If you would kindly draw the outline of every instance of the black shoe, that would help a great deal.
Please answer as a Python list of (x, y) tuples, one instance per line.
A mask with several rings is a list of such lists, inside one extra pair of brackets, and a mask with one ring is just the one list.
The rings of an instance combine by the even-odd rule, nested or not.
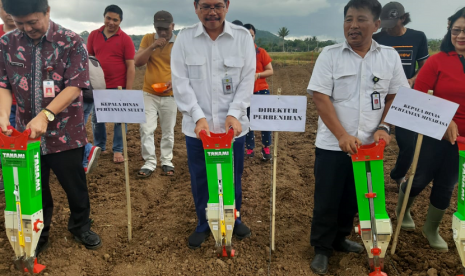
[(102, 246), (102, 242), (98, 234), (90, 230), (89, 231), (81, 233), (80, 235), (74, 235), (75, 240), (78, 242), (82, 243), (87, 249), (94, 250), (99, 248)]
[(200, 248), (202, 243), (209, 237), (211, 231), (209, 230), (208, 230), (204, 232), (195, 232), (189, 236), (188, 241), (188, 247), (191, 249), (195, 249), (193, 250)]
[(233, 232), (234, 235), (237, 239), (242, 240), (251, 236), (251, 232), (249, 228), (243, 223), (242, 223), (235, 225)]
[(311, 270), (316, 274), (321, 275), (325, 275), (328, 271), (328, 257), (322, 254), (316, 254), (312, 262), (311, 263)]
[(36, 248), (35, 252), (35, 256), (37, 259), (40, 254), (41, 253), (49, 248), (50, 244), (48, 240), (48, 237), (47, 239), (39, 238), (39, 241)]
[(262, 150), (263, 160), (266, 161), (272, 160), (272, 157), (271, 152), (269, 147), (266, 147), (262, 148)]
[(336, 251), (345, 252), (349, 253), (350, 252), (361, 254), (364, 250), (364, 247), (356, 242), (345, 239), (342, 243), (336, 246), (334, 246), (334, 248)]

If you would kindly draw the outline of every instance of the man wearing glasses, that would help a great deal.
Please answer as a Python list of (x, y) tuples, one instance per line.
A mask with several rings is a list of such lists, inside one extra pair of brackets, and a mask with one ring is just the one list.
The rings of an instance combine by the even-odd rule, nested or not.
[[(171, 65), (174, 95), (179, 109), (183, 115), (183, 132), (186, 136), (186, 142), (191, 183), (198, 221), (195, 231), (189, 238), (188, 246), (192, 249), (199, 248), (210, 233), (205, 210), (208, 200), (208, 190), (204, 151), (199, 134), (204, 129), (210, 136), (210, 132), (215, 133), (225, 133), (229, 128), (233, 128), (236, 136), (234, 143), (234, 178), (237, 210), (240, 211), (242, 200), (241, 180), (244, 162), (244, 150), (245, 136), (248, 131), (249, 123), (246, 110), (250, 103), (250, 99), (254, 85), (254, 79), (256, 67), (254, 45), (249, 32), (244, 28), (225, 21), (230, 2), (226, 0), (195, 0), (194, 5), (200, 23), (185, 29), (179, 34), (172, 52)], [(238, 218), (234, 228), (234, 235), (240, 240), (251, 236), (250, 229)], [(231, 82), (233, 85), (222, 85)]]
[[(146, 162), (137, 175), (140, 178), (145, 178), (150, 176), (156, 168), (157, 160), (155, 152), (154, 137), (154, 132), (157, 127), (157, 118), (159, 117), (162, 131), (162, 135), (160, 147), (161, 157), (161, 164), (165, 174), (171, 176), (174, 174), (174, 167), (172, 162), (174, 141), (174, 127), (176, 123), (177, 107), (173, 95), (171, 81), (171, 74), (170, 61), (171, 53), (176, 37), (173, 33), (174, 28), (173, 17), (168, 11), (159, 11), (154, 16), (154, 25), (156, 32), (145, 35), (142, 40), (138, 51), (135, 56), (135, 63), (137, 67), (147, 65), (145, 74), (143, 90), (144, 94), (145, 111), (147, 122), (140, 125), (142, 156)], [(155, 91), (151, 86), (157, 83), (164, 83), (166, 86), (166, 90), (160, 93)]]

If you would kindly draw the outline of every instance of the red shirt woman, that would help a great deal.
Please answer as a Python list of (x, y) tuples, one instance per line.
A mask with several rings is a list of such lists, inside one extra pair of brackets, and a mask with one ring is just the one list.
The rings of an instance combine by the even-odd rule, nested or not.
[[(410, 208), (416, 196), (433, 180), (433, 186), (430, 198), (430, 204), (425, 224), (422, 229), (423, 235), (427, 238), (431, 248), (441, 252), (448, 251), (448, 245), (438, 233), (440, 223), (446, 210), (449, 206), (454, 187), (458, 180), (459, 156), (456, 140), (460, 133), (465, 136), (465, 13), (465, 7), (449, 18), (449, 23), (448, 31), (442, 42), (441, 52), (429, 58), (419, 74), (415, 84), (415, 89), (424, 92), (433, 90), (435, 96), (454, 102), (460, 106), (442, 141), (424, 136), (416, 173), (413, 182), (404, 219), (401, 227), (408, 230), (414, 230), (415, 224), (410, 214)], [(400, 188), (398, 205), (396, 210), (398, 214), (404, 198), (405, 184)]]
[[(273, 75), (273, 70), (271, 62), (272, 60), (266, 51), (266, 50), (255, 45), (256, 53), (256, 64), (255, 85), (253, 93), (256, 95), (270, 95), (269, 87), (265, 79)], [(262, 151), (263, 160), (267, 161), (272, 159), (270, 148), (271, 142), (271, 131), (262, 131), (261, 133), (263, 146)], [(255, 140), (253, 131), (249, 131), (246, 137), (246, 146), (247, 150), (246, 155), (250, 158), (254, 157)], [(244, 27), (249, 30), (254, 40), (255, 38), (256, 31), (254, 26), (250, 24), (245, 24)], [(250, 108), (248, 108), (247, 113), (250, 120)]]

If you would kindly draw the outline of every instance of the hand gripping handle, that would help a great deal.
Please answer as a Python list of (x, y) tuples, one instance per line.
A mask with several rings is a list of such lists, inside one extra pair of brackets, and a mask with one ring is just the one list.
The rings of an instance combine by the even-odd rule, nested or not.
[(22, 133), (18, 131), (14, 128), (12, 126), (8, 126), (7, 130), (12, 130), (12, 135), (10, 136), (4, 135), (2, 130), (0, 127), (0, 149), (15, 150), (26, 150), (28, 141), (40, 141), (40, 138), (36, 139), (30, 139), (29, 136), (31, 135), (31, 131), (32, 130), (28, 129)]
[(200, 131), (199, 135), (204, 147), (204, 149), (219, 149), (230, 148), (234, 139), (234, 129), (230, 128), (227, 133), (219, 133), (221, 134), (210, 133), (210, 136), (207, 136), (207, 134), (205, 130)]

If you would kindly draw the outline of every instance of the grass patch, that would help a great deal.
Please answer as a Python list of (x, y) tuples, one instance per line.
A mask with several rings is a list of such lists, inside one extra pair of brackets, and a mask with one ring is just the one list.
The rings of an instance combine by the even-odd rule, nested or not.
[(315, 61), (319, 54), (320, 53), (312, 52), (271, 52), (269, 54), (273, 61)]

